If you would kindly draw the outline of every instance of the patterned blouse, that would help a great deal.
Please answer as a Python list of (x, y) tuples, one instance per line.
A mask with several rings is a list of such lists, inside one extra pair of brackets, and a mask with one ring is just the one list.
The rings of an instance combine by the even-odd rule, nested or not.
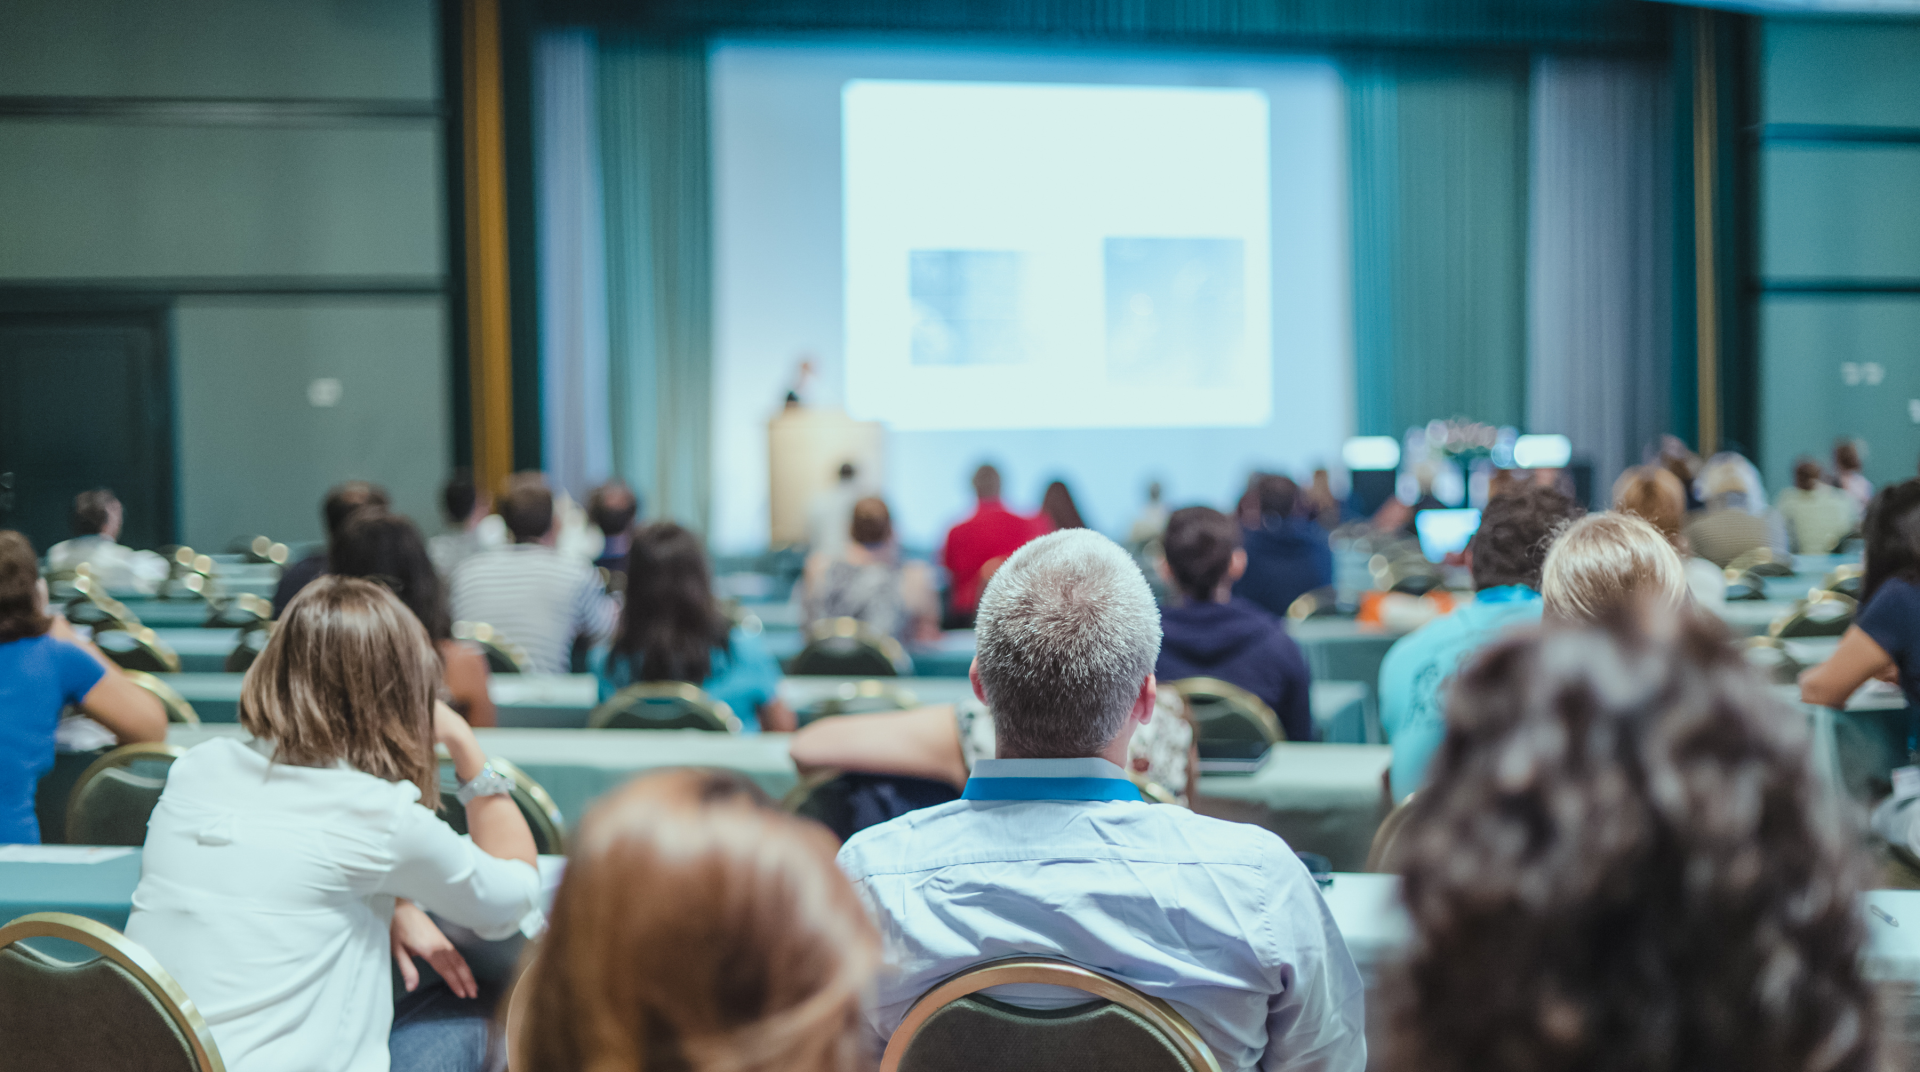
[[(1188, 798), (1193, 735), (1192, 723), (1185, 717), (1184, 702), (1173, 689), (1161, 689), (1158, 694), (1153, 717), (1136, 731), (1130, 743), (1130, 773), (1157, 784), (1186, 804)], [(975, 698), (970, 697), (956, 707), (961, 750), (966, 766), (970, 772), (977, 760), (994, 758), (996, 749), (995, 727), (989, 709)]]

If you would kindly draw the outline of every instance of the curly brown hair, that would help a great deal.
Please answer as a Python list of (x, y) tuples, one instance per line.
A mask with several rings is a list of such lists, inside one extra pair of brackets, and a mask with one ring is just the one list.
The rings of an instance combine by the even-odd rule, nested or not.
[(1597, 625), (1551, 629), (1496, 644), (1460, 672), (1449, 696), (1449, 733), (1400, 838), (1405, 901), (1417, 935), (1414, 953), (1393, 984), (1388, 1068), (1425, 1072), (1708, 1072), (1864, 1072), (1881, 1067), (1883, 1043), (1876, 992), (1861, 973), (1863, 926), (1856, 908), (1860, 867), (1835, 809), (1808, 764), (1805, 719), (1772, 699), (1715, 622), (1643, 608)]
[(21, 533), (10, 530), (0, 530), (0, 644), (42, 635), (48, 631), (51, 621), (40, 605), (37, 584), (39, 579), (38, 560), (30, 541)]
[(1470, 545), (1472, 578), (1476, 590), (1513, 584), (1538, 589), (1545, 558), (1555, 532), (1583, 513), (1573, 501), (1555, 489), (1541, 485), (1530, 484), (1507, 491), (1487, 502), (1479, 527)]

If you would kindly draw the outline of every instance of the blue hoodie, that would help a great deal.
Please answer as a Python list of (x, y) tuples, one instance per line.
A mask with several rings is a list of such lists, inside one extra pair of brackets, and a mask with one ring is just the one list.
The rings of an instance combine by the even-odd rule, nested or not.
[(1162, 682), (1197, 676), (1215, 677), (1251, 692), (1273, 708), (1289, 741), (1312, 741), (1313, 723), (1309, 696), (1310, 672), (1300, 648), (1287, 633), (1281, 620), (1248, 601), (1237, 598), (1228, 603), (1196, 602), (1162, 608), (1163, 641), (1155, 672)]
[(1315, 522), (1298, 518), (1266, 517), (1261, 528), (1244, 530), (1244, 544), (1247, 557), (1246, 571), (1233, 588), (1234, 595), (1251, 601), (1275, 615), (1284, 615), (1299, 596), (1332, 583), (1333, 563), (1328, 533)]

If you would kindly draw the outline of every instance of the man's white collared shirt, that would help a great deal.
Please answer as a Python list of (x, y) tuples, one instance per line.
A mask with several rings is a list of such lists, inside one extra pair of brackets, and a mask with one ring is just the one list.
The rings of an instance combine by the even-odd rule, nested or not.
[[(838, 860), (869, 906), (884, 937), (887, 961), (868, 1020), (883, 1040), (920, 996), (949, 976), (985, 961), (1019, 955), (1056, 956), (1106, 974), (1173, 1005), (1199, 1031), (1225, 1070), (1272, 1072), (1360, 1072), (1366, 1065), (1363, 983), (1310, 873), (1279, 837), (1259, 827), (1203, 817), (1181, 807), (1122, 800), (1050, 799), (964, 799), (907, 814), (858, 833), (842, 848)], [(1125, 772), (1101, 758), (1060, 760), (981, 760), (969, 785), (995, 780), (1028, 779), (1122, 779)], [(1084, 993), (1052, 987), (1001, 987), (989, 995), (1028, 1007), (1057, 1008), (1090, 1000)]]

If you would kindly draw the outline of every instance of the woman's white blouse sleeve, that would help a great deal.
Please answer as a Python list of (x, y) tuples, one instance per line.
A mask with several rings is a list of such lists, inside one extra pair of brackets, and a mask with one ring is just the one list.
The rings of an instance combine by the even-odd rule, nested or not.
[(379, 891), (415, 901), (423, 907), (490, 940), (503, 939), (519, 931), (533, 936), (544, 923), (540, 908), (541, 886), (538, 870), (522, 861), (492, 857), (423, 806), (411, 805), (404, 808), (391, 845), (393, 864)]

